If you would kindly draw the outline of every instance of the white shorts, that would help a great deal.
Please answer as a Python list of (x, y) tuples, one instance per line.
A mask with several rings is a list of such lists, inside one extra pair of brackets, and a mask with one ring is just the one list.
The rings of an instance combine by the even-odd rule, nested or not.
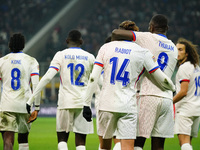
[(200, 117), (198, 116), (194, 116), (190, 117), (179, 114), (181, 113), (176, 113), (175, 116), (175, 123), (174, 134), (183, 134), (188, 135), (193, 137), (197, 137), (198, 135), (199, 126), (200, 122)]
[(92, 134), (93, 132), (93, 121), (89, 122), (87, 122), (85, 118), (84, 118), (82, 113), (83, 113), (82, 109), (78, 109), (78, 108), (76, 109), (57, 109), (56, 120), (56, 131), (59, 132), (67, 132), (67, 133), (71, 131), (75, 133), (86, 134)]
[(26, 133), (30, 131), (31, 124), (29, 123), (28, 125), (27, 121), (29, 120), (30, 115), (26, 113), (22, 113), (8, 112), (1, 111), (0, 114), (0, 131), (11, 131), (19, 133)]
[(138, 123), (137, 136), (146, 137), (144, 138), (154, 137), (169, 138), (173, 138), (174, 136), (174, 122), (173, 115), (174, 117), (173, 110), (173, 104), (172, 100), (165, 98), (158, 97), (154, 96), (141, 96), (138, 105), (138, 114), (139, 112)]
[(105, 139), (109, 139), (112, 138), (114, 133), (115, 133), (117, 139), (136, 139), (136, 132), (137, 118), (137, 114), (131, 113), (121, 113), (102, 111), (100, 110), (98, 114), (98, 123), (99, 123), (97, 131), (99, 136), (102, 136), (104, 140)]

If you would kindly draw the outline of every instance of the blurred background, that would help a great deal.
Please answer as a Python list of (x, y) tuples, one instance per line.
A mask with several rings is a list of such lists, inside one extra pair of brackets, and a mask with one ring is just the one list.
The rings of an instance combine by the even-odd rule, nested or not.
[[(175, 43), (179, 37), (183, 37), (193, 42), (194, 44), (199, 45), (200, 41), (200, 1), (198, 0), (151, 0), (103, 0), (46, 0), (0, 0), (0, 57), (1, 57), (9, 53), (8, 42), (11, 35), (16, 32), (20, 32), (26, 36), (26, 45), (24, 52), (36, 58), (40, 65), (40, 77), (42, 77), (48, 68), (49, 64), (56, 52), (65, 49), (67, 46), (65, 40), (68, 33), (71, 29), (76, 29), (80, 30), (83, 36), (84, 43), (82, 48), (96, 56), (100, 47), (111, 33), (113, 29), (118, 28), (118, 24), (125, 20), (130, 20), (135, 21), (141, 32), (142, 31), (148, 31), (148, 25), (152, 16), (156, 14), (163, 14), (167, 16), (169, 20), (169, 30), (166, 36)], [(55, 115), (59, 83), (59, 73), (46, 87), (42, 92), (41, 104), (43, 105), (39, 115)]]

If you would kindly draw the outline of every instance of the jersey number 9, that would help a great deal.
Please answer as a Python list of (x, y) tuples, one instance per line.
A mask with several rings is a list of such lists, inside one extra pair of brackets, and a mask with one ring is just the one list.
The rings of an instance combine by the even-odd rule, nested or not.
[(161, 52), (159, 55), (157, 60), (158, 64), (159, 65), (161, 70), (164, 71), (167, 66), (169, 58), (167, 54), (165, 52)]

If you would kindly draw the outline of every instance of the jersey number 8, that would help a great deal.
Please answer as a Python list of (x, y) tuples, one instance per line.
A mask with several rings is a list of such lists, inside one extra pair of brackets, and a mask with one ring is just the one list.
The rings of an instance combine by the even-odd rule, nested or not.
[(13, 90), (18, 90), (19, 89), (21, 84), (20, 81), (21, 73), (19, 69), (17, 68), (13, 68), (11, 71), (11, 78), (12, 76), (11, 82), (11, 86)]

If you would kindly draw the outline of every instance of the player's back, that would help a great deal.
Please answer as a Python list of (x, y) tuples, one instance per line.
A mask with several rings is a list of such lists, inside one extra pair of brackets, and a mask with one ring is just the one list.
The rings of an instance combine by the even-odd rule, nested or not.
[(59, 52), (56, 54), (52, 62), (51, 61), (51, 66), (55, 66), (59, 68), (60, 70), (60, 83), (58, 103), (58, 107), (59, 109), (64, 108), (82, 108), (83, 106), (83, 101), (82, 96), (87, 86), (90, 74), (92, 70), (94, 62), (95, 59), (93, 55), (77, 47), (73, 47), (75, 48), (69, 48)]
[(100, 102), (99, 109), (101, 110), (117, 112), (136, 112), (135, 88), (135, 84), (137, 80), (139, 75), (142, 71), (144, 67), (145, 55), (148, 51), (148, 50), (142, 48), (138, 45), (132, 42), (124, 41), (113, 41), (102, 46), (96, 59), (97, 61), (101, 62), (104, 66), (104, 74), (102, 90), (100, 95), (100, 99), (101, 103)]
[(200, 87), (200, 68), (199, 66), (193, 67), (195, 66), (188, 61), (184, 63), (179, 67), (176, 77), (176, 88), (177, 88), (176, 92), (177, 94), (180, 90), (181, 86), (181, 82), (184, 81), (189, 82), (188, 91), (187, 90), (187, 95), (180, 100), (180, 101), (176, 103), (176, 111), (187, 116), (200, 116)]
[(2, 87), (1, 106), (3, 111), (9, 111), (14, 112), (25, 113), (27, 112), (25, 107), (26, 103), (30, 96), (31, 95), (30, 80), (31, 75), (38, 74), (39, 76), (39, 65), (35, 58), (31, 57), (28, 55), (21, 52), (17, 53), (11, 53), (5, 56), (0, 59), (0, 71), (2, 82)]
[[(149, 32), (135, 32), (136, 38), (136, 43), (140, 45), (140, 46), (144, 48), (148, 48), (150, 50), (157, 60), (158, 64), (159, 65), (161, 70), (170, 78), (172, 77), (177, 61), (178, 52), (176, 47), (172, 41), (168, 39), (167, 38), (166, 36), (159, 34), (153, 34)], [(163, 97), (172, 98), (172, 92), (168, 90), (166, 91), (162, 91), (159, 87), (159, 86), (154, 79), (149, 77), (149, 74), (145, 72), (145, 76), (142, 81), (140, 92), (140, 95), (154, 95)]]

